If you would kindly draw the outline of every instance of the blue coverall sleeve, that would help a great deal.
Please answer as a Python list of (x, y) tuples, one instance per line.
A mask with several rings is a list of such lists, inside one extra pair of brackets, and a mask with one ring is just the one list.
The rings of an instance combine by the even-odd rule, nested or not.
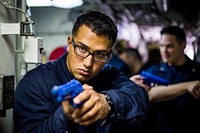
[[(97, 84), (99, 85), (95, 87), (102, 92), (100, 93), (107, 93), (110, 97), (113, 102), (113, 110), (110, 115), (110, 118), (108, 118), (107, 123), (108, 124), (110, 123), (113, 127), (116, 132), (118, 130), (116, 129), (121, 129), (125, 131), (124, 129), (132, 129), (142, 122), (146, 116), (149, 110), (150, 104), (148, 94), (145, 90), (145, 89), (137, 85), (126, 76), (114, 68), (113, 67), (109, 68), (109, 65), (108, 67), (104, 69), (104, 73), (102, 73), (101, 77), (110, 77), (108, 78), (99, 78), (98, 81), (99, 82), (104, 84)], [(102, 89), (102, 88), (107, 88), (103, 90)]]
[(112, 98), (113, 104), (114, 111), (112, 115), (111, 113), (112, 120), (113, 119), (116, 126), (118, 127), (118, 125), (123, 129), (130, 129), (135, 127), (143, 121), (149, 109), (149, 101), (148, 96), (145, 90), (142, 88), (138, 86), (131, 81), (127, 82), (122, 83), (124, 84), (119, 84), (114, 87), (118, 88), (119, 87), (121, 89), (114, 89), (103, 92), (106, 93)]
[(64, 114), (62, 106), (61, 106), (57, 108), (53, 103), (51, 97), (52, 97), (47, 87), (45, 90), (45, 87), (42, 88), (35, 82), (28, 78), (23, 78), (17, 87), (15, 92), (14, 107), (13, 111), (14, 117), (14, 123), (16, 132), (20, 133), (24, 132), (45, 133), (62, 133), (67, 131), (67, 121)]

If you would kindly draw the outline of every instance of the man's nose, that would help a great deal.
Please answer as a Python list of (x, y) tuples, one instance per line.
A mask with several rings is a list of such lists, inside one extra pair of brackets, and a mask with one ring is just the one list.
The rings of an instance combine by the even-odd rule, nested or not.
[(167, 47), (163, 47), (161, 48), (160, 49), (161, 52), (166, 52), (167, 51)]
[(85, 67), (90, 67), (92, 65), (93, 61), (93, 56), (91, 54), (83, 60), (83, 63)]

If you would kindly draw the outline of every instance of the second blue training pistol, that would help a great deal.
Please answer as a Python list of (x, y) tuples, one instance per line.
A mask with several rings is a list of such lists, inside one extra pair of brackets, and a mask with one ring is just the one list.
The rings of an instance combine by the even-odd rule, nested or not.
[(158, 76), (154, 75), (151, 73), (144, 71), (142, 71), (141, 74), (144, 78), (144, 83), (148, 85), (149, 86), (151, 86), (152, 82), (154, 84), (164, 85), (167, 86), (169, 83), (169, 81), (162, 78)]

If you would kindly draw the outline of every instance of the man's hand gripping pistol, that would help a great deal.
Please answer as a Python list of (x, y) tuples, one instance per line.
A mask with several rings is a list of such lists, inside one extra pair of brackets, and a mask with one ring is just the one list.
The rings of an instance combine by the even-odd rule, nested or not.
[(78, 81), (74, 79), (69, 82), (65, 84), (58, 86), (54, 86), (52, 90), (52, 94), (56, 96), (57, 97), (57, 101), (60, 102), (64, 101), (65, 100), (69, 100), (70, 104), (75, 108), (77, 108), (81, 106), (83, 104), (74, 104), (73, 99), (74, 98), (80, 93), (83, 91), (82, 84)]

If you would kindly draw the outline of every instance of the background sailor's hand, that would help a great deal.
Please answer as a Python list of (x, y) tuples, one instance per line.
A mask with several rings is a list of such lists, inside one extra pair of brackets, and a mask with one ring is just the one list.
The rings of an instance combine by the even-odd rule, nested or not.
[(144, 78), (140, 75), (139, 74), (137, 75), (132, 75), (134, 76), (130, 77), (130, 81), (131, 80), (136, 84), (142, 87), (148, 92), (151, 88), (151, 87), (143, 83), (144, 82)]
[(189, 82), (189, 85), (188, 90), (191, 94), (191, 96), (192, 94), (195, 98), (200, 99), (200, 81), (191, 81), (193, 82)]

